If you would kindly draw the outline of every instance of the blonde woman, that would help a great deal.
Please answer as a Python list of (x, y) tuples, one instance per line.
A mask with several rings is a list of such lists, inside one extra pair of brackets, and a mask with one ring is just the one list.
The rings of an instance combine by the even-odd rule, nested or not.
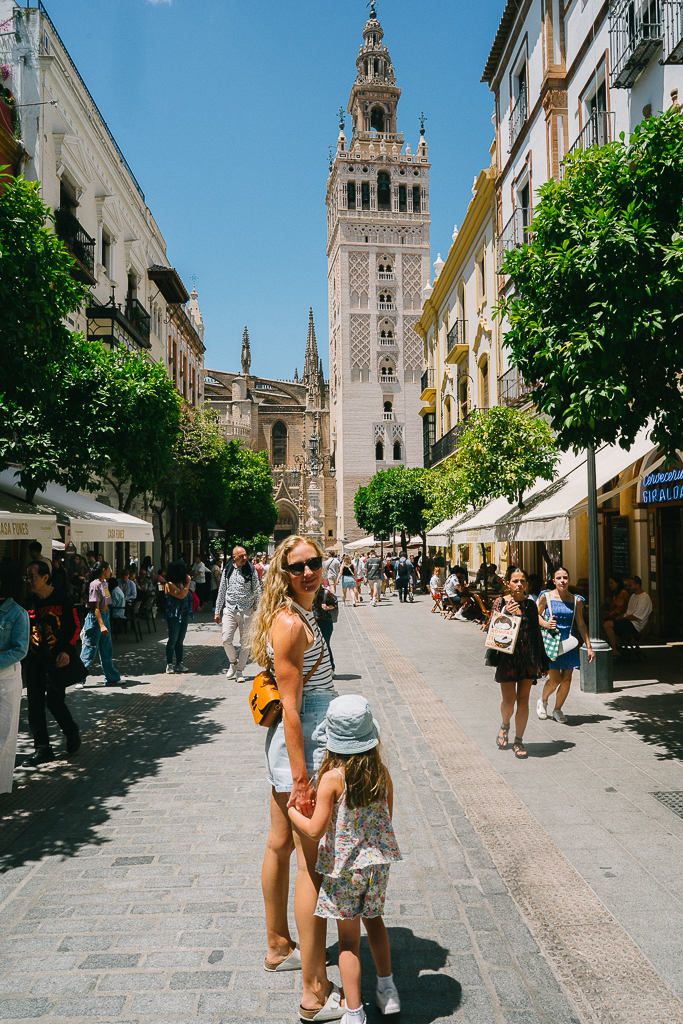
[[(325, 721), (328, 704), (336, 697), (328, 650), (312, 613), (313, 602), (322, 581), (323, 552), (316, 543), (300, 536), (290, 536), (275, 550), (264, 585), (262, 598), (253, 625), (251, 647), (256, 663), (270, 667), (276, 678), (284, 711), (279, 722), (267, 731), (266, 756), (268, 780), (272, 788), (270, 805), (271, 823), (262, 869), (262, 881), (268, 941), (268, 949), (264, 964), (266, 971), (303, 970), (303, 994), (299, 1012), (302, 1020), (339, 1020), (345, 1012), (339, 989), (328, 980), (325, 965), (326, 922), (314, 914), (322, 877), (316, 871), (317, 843), (292, 828), (287, 809), (293, 806), (308, 818), (315, 810), (316, 793), (313, 781), (325, 754), (325, 731), (319, 728)], [(293, 905), (299, 938), (298, 950), (290, 935), (287, 910), (291, 850), (296, 849), (298, 871)]]

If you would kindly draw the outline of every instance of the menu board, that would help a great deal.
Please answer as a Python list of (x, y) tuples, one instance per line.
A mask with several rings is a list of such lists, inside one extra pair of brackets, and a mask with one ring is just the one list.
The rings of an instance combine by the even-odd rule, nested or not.
[(626, 579), (630, 574), (629, 527), (628, 518), (623, 516), (612, 518), (611, 531), (612, 555), (612, 576), (618, 579)]

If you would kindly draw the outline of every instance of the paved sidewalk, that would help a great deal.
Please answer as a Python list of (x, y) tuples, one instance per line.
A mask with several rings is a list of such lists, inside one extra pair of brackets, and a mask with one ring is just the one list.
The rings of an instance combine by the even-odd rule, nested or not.
[[(224, 679), (225, 658), (212, 625), (198, 623), (189, 634), (191, 676), (164, 676), (153, 672), (164, 663), (161, 633), (131, 652), (139, 669), (128, 689), (91, 687), (70, 696), (80, 721), (89, 715), (82, 753), (28, 779), (12, 797), (0, 797), (0, 935), (0, 1020), (168, 1022), (277, 1023), (295, 1020), (301, 980), (297, 974), (266, 975), (261, 968), (265, 938), (258, 872), (267, 830), (267, 791), (263, 768), (263, 732), (254, 726), (246, 704), (247, 687)], [(365, 692), (380, 723), (396, 788), (396, 827), (405, 860), (393, 870), (386, 916), (394, 952), (394, 970), (405, 1008), (400, 1019), (421, 1024), (449, 1020), (480, 1024), (558, 1024), (599, 1021), (621, 1024), (633, 1018), (616, 1007), (595, 1009), (592, 989), (577, 1000), (552, 954), (544, 956), (494, 864), (468, 787), (460, 787), (471, 806), (469, 819), (453, 786), (453, 755), (465, 752), (489, 781), (494, 770), (465, 734), (458, 750), (443, 743), (461, 727), (448, 713), (447, 696), (460, 693), (465, 728), (486, 719), (480, 746), (488, 758), (496, 697), (487, 676), (478, 681), (481, 636), (462, 632), (428, 614), (427, 604), (393, 605), (342, 611), (333, 641), (341, 692)], [(662, 1019), (657, 1007), (669, 1006), (668, 1022), (683, 1022), (677, 1002), (635, 952), (643, 983), (656, 983), (651, 1021)], [(496, 766), (513, 786), (520, 770), (534, 771), (548, 760), (518, 766), (499, 754)], [(364, 993), (371, 1019), (379, 1019), (372, 1004), (374, 975), (365, 949)], [(421, 723), (425, 702), (450, 732)], [(463, 670), (460, 691), (449, 666), (457, 663)], [(467, 704), (467, 684), (486, 712)], [(327, 941), (335, 960), (335, 933), (330, 926)], [(560, 919), (554, 926), (560, 941), (565, 923)], [(412, 647), (433, 652), (426, 661)], [(409, 662), (421, 662), (422, 678)], [(553, 843), (539, 826), (542, 843)]]
[[(300, 982), (298, 974), (268, 975), (261, 968), (265, 939), (258, 872), (267, 829), (267, 791), (263, 769), (263, 733), (254, 727), (246, 702), (247, 687), (224, 680), (224, 654), (213, 646), (188, 657), (204, 658), (200, 675), (154, 677), (155, 696), (135, 692), (84, 736), (83, 759), (91, 759), (51, 806), (22, 818), (29, 825), (0, 852), (5, 869), (0, 910), (0, 1019), (62, 1021), (247, 1021), (276, 1023), (295, 1020)], [(380, 721), (396, 785), (396, 825), (405, 860), (393, 870), (387, 912), (404, 1020), (419, 1023), (454, 1020), (476, 1024), (559, 1024), (578, 1020), (524, 924), (373, 645), (347, 611), (334, 637), (340, 690), (366, 692)], [(373, 975), (365, 954), (364, 992), (373, 1020)], [(99, 734), (125, 718), (126, 729), (99, 739)], [(66, 767), (66, 762), (44, 774), (46, 788)], [(34, 777), (21, 792), (26, 799), (43, 785)], [(334, 958), (337, 949), (332, 926), (327, 937)], [(109, 692), (99, 691), (106, 708)]]

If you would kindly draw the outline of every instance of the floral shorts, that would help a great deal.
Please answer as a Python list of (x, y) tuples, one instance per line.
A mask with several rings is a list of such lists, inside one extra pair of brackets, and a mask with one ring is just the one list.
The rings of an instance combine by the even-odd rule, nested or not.
[(360, 916), (370, 918), (383, 916), (385, 899), (389, 876), (390, 864), (380, 864), (344, 873), (338, 877), (333, 877), (324, 875), (314, 914), (322, 918), (343, 919), (354, 919)]

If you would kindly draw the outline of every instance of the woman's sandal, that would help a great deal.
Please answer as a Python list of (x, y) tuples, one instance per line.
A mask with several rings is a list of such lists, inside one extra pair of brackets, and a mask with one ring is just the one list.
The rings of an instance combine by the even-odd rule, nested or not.
[(513, 744), (514, 753), (516, 758), (523, 759), (527, 759), (528, 755), (528, 752), (525, 747), (522, 738), (516, 737)]
[(504, 750), (508, 749), (508, 737), (510, 725), (508, 723), (507, 727), (504, 723), (501, 726), (496, 742), (499, 749)]
[(301, 970), (301, 955), (298, 947), (294, 946), (292, 952), (283, 960), (276, 964), (272, 964), (264, 958), (264, 969), (268, 972), (286, 972), (290, 971)]
[(326, 1021), (339, 1020), (346, 1014), (346, 1007), (342, 1006), (341, 1002), (343, 995), (339, 988), (333, 983), (330, 994), (327, 999), (324, 1006), (318, 1010), (309, 1010), (305, 1008), (300, 1004), (299, 1013), (302, 1024), (307, 1024), (308, 1021)]

